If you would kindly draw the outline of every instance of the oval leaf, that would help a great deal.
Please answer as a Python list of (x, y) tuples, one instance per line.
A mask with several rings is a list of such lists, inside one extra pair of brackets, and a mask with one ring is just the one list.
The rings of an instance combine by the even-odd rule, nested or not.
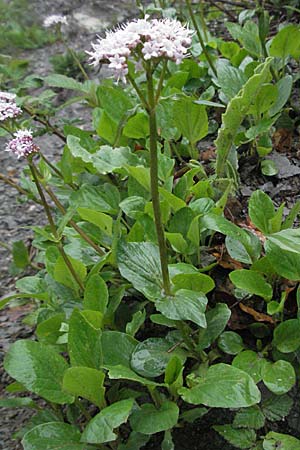
[(62, 356), (61, 356), (49, 346), (33, 341), (19, 340), (10, 347), (5, 359), (4, 366), (9, 375), (25, 386), (29, 391), (33, 392), (51, 402), (61, 404), (73, 402), (74, 398), (73, 396), (63, 391), (62, 387), (64, 372), (68, 369), (68, 365)]
[(196, 404), (203, 404), (210, 407), (235, 408), (246, 407), (251, 406), (260, 402), (260, 393), (252, 378), (244, 372), (236, 368), (226, 364), (221, 364), (212, 365), (207, 372), (206, 376), (197, 380), (199, 383), (190, 389), (184, 388), (180, 389), (179, 392), (184, 400), (189, 403)]

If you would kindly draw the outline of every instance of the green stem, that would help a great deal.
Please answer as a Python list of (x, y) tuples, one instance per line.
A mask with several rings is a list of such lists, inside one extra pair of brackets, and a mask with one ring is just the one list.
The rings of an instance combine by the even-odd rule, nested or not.
[(75, 400), (75, 404), (80, 410), (84, 416), (87, 420), (88, 421), (90, 421), (92, 418), (90, 414), (87, 410), (82, 404), (80, 400), (77, 397)]
[(149, 106), (147, 101), (144, 95), (133, 78), (129, 73), (127, 76), (127, 77), (130, 82), (134, 88), (138, 95), (143, 105), (147, 112), (149, 112)]
[(167, 61), (166, 59), (163, 63), (163, 65), (159, 81), (155, 97), (155, 102), (157, 103), (159, 100), (164, 80), (167, 67)]
[(89, 79), (89, 75), (88, 77), (87, 73), (82, 65), (75, 52), (66, 44), (66, 47), (69, 52), (73, 58), (78, 67), (82, 74), (85, 80), (88, 81)]
[[(76, 223), (76, 222), (71, 219), (70, 219), (68, 223), (72, 226), (77, 233), (92, 247), (93, 247), (96, 252), (101, 256), (105, 255), (104, 254), (100, 247), (97, 246), (93, 241)], [(67, 214), (65, 209), (53, 192), (49, 187), (45, 187), (45, 189), (47, 193), (50, 197), (54, 203), (63, 215)]]
[(56, 226), (53, 219), (50, 208), (47, 202), (39, 180), (37, 172), (34, 164), (33, 163), (31, 158), (29, 156), (28, 161), (29, 167), (38, 190), (45, 212), (53, 235), (58, 241), (56, 245), (62, 257), (72, 276), (82, 291), (85, 289), (73, 266), (71, 262), (66, 254), (64, 250), (63, 245), (59, 239), (57, 231)]
[[(12, 181), (11, 179), (6, 177), (2, 174), (0, 172), (0, 180), (2, 180), (7, 184), (11, 186), (17, 190), (23, 195), (29, 195), (29, 192), (25, 190)], [(34, 198), (34, 201), (37, 203), (41, 204), (41, 200), (40, 202), (39, 200)]]
[(182, 336), (183, 340), (187, 347), (194, 356), (195, 356), (198, 360), (199, 356), (196, 351), (194, 341), (187, 330), (187, 325), (183, 322), (178, 320), (177, 327), (180, 332)]
[[(53, 171), (57, 176), (63, 180), (64, 180), (63, 174), (61, 172), (58, 168), (54, 166), (42, 152), (39, 153), (41, 157), (45, 162)], [(72, 183), (65, 183), (68, 185), (74, 190), (77, 190), (77, 186)]]
[(30, 110), (29, 108), (23, 105), (22, 108), (25, 112), (27, 112), (33, 120), (43, 125), (50, 131), (55, 135), (61, 139), (64, 143), (66, 143), (66, 139), (62, 132), (57, 128), (51, 124), (49, 120), (44, 117), (45, 118), (40, 117), (39, 115), (35, 114), (35, 112)]
[(61, 29), (61, 25), (59, 23), (57, 28), (58, 34), (58, 36), (61, 42), (65, 45), (66, 49), (70, 54), (78, 67), (84, 78), (87, 82), (89, 79), (89, 77), (86, 72), (80, 61), (77, 56), (75, 51), (71, 48), (70, 48), (66, 39), (65, 39)]
[(148, 113), (149, 117), (150, 139), (150, 169), (151, 187), (152, 201), (157, 235), (159, 248), (162, 274), (164, 291), (167, 296), (171, 294), (168, 266), (168, 259), (166, 243), (164, 233), (164, 229), (162, 224), (158, 186), (159, 181), (158, 178), (158, 166), (157, 143), (156, 107), (156, 104), (154, 92), (152, 70), (149, 62), (147, 73), (148, 100), (149, 104), (149, 109)]
[(159, 393), (155, 387), (149, 386), (148, 385), (148, 389), (151, 397), (156, 407), (156, 408), (160, 408), (163, 402), (162, 403), (162, 399)]
[(190, 1), (191, 0), (186, 0), (186, 4), (192, 21), (194, 27), (201, 46), (203, 52), (211, 69), (215, 76), (217, 76), (217, 72), (215, 68), (212, 60), (209, 53), (206, 48), (201, 33), (194, 15)]

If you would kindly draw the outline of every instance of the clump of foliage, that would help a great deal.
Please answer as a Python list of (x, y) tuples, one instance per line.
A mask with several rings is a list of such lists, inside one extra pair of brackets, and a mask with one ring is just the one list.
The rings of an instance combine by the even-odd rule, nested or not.
[(0, 5), (0, 51), (13, 48), (26, 49), (31, 49), (43, 47), (45, 45), (53, 42), (53, 36), (40, 26), (34, 24), (32, 16), (27, 14), (28, 8), (28, 3), (24, 0), (13, 0), (8, 2), (1, 0)]
[[(71, 450), (102, 449), (133, 450), (142, 448), (154, 436), (159, 435), (162, 450), (175, 449), (171, 430), (202, 418), (214, 407), (233, 411), (233, 422), (214, 426), (215, 430), (236, 448), (257, 450), (300, 449), (300, 441), (272, 425), (288, 416), (293, 403), (290, 393), (297, 381), (300, 343), (299, 307), (300, 303), (300, 228), (294, 227), (300, 208), (297, 202), (285, 217), (283, 204), (276, 208), (268, 195), (260, 190), (253, 191), (248, 204), (248, 217), (227, 218), (226, 206), (239, 190), (239, 157), (242, 148), (255, 155), (265, 176), (275, 176), (276, 168), (266, 156), (272, 151), (272, 138), (277, 122), (285, 113), (297, 77), (289, 67), (300, 55), (300, 27), (294, 24), (284, 24), (273, 37), (269, 37), (270, 14), (259, 7), (253, 13), (241, 11), (239, 23), (226, 23), (234, 41), (214, 37), (200, 26), (193, 4), (187, 0), (179, 11), (191, 25), (192, 32), (176, 20), (177, 8), (167, 8), (168, 20), (143, 18), (108, 34), (92, 46), (91, 59), (95, 65), (108, 63), (121, 83), (111, 79), (81, 82), (61, 74), (52, 74), (39, 81), (47, 88), (37, 98), (26, 94), (26, 86), (16, 89), (17, 97), (0, 92), (3, 133), (14, 134), (5, 149), (28, 161), (19, 185), (2, 175), (3, 180), (15, 186), (22, 196), (43, 206), (49, 223), (43, 227), (33, 226), (36, 255), (33, 260), (25, 245), (18, 241), (14, 248), (14, 262), (19, 271), (34, 265), (36, 273), (17, 280), (17, 293), (0, 301), (3, 308), (15, 297), (35, 301), (36, 308), (30, 319), (35, 325), (36, 340), (19, 340), (12, 345), (5, 358), (5, 369), (16, 381), (6, 388), (9, 393), (28, 392), (28, 397), (13, 396), (0, 401), (3, 407), (26, 406), (37, 411), (19, 435), (25, 450), (67, 448)], [(59, 109), (74, 101), (82, 102), (92, 110), (92, 123), (84, 130), (66, 119), (62, 130), (52, 119), (55, 115), (55, 94), (51, 88), (70, 90), (72, 96)], [(54, 133), (64, 143), (61, 158), (56, 164), (47, 159), (30, 130), (37, 121), (36, 133)], [(215, 140), (215, 159), (206, 165), (201, 162), (201, 140), (208, 136)], [(245, 332), (238, 332), (237, 310), (254, 317)], [(29, 393), (39, 395), (48, 405), (42, 410)], [(26, 115), (22, 122), (17, 111), (20, 106)], [(155, 13), (164, 15), (166, 10), (155, 7)]]
[[(84, 80), (83, 74), (79, 71), (77, 62), (74, 61), (74, 55), (69, 52), (65, 52), (64, 54), (58, 54), (51, 57), (50, 61), (53, 67), (53, 72), (60, 74), (76, 79), (80, 81)], [(84, 52), (76, 52), (75, 54), (77, 59), (85, 70), (85, 72), (88, 72), (89, 68), (86, 64), (87, 57)]]

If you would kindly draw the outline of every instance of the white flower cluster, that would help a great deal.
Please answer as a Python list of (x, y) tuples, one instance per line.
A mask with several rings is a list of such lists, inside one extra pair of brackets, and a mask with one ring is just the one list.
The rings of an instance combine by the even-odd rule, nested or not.
[(98, 41), (92, 45), (93, 51), (87, 52), (90, 56), (91, 64), (96, 66), (101, 62), (108, 62), (110, 67), (114, 72), (116, 78), (124, 81), (128, 72), (127, 59), (138, 48), (142, 53), (144, 60), (163, 57), (175, 61), (178, 65), (186, 55), (191, 43), (191, 37), (193, 32), (176, 20), (167, 19), (159, 20), (150, 20), (146, 17), (145, 19), (141, 19), (125, 24), (116, 30), (107, 32), (105, 38), (98, 38)]
[(32, 131), (28, 129), (19, 130), (14, 134), (15, 138), (10, 141), (6, 146), (5, 150), (13, 153), (19, 158), (28, 156), (29, 154), (38, 152), (40, 150), (38, 146), (33, 142)]
[(22, 110), (17, 106), (15, 100), (16, 96), (17, 95), (6, 92), (1, 92), (0, 90), (0, 121), (4, 121), (8, 119), (14, 118), (21, 114)]
[(44, 27), (48, 28), (53, 26), (55, 25), (62, 24), (66, 25), (68, 24), (66, 16), (58, 15), (51, 15), (47, 17), (46, 17), (43, 24), (44, 24)]

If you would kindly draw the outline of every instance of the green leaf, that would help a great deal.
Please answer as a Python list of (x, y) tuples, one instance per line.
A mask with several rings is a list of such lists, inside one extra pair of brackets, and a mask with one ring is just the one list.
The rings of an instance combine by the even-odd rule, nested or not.
[(253, 406), (248, 408), (244, 408), (239, 411), (235, 416), (233, 423), (233, 426), (237, 428), (249, 428), (260, 429), (264, 426), (265, 422), (265, 417), (260, 408), (256, 405)]
[(293, 82), (293, 77), (290, 75), (286, 75), (276, 83), (278, 94), (277, 98), (275, 102), (272, 106), (269, 111), (269, 113), (271, 117), (275, 115), (280, 112), (288, 100), (290, 96), (292, 88)]
[(130, 418), (130, 424), (133, 430), (145, 434), (150, 435), (173, 428), (177, 424), (179, 413), (179, 409), (177, 405), (173, 402), (169, 401), (164, 401), (160, 408), (158, 409), (152, 404), (147, 403), (142, 405), (140, 409), (134, 411)]
[(284, 59), (288, 56), (292, 56), (294, 58), (299, 58), (300, 54), (300, 30), (298, 25), (289, 24), (281, 29), (273, 39), (270, 46), (269, 51), (270, 55), (273, 56), (280, 57)]
[(120, 202), (119, 206), (125, 214), (129, 217), (133, 219), (137, 219), (144, 211), (145, 210), (146, 202), (144, 198), (139, 196), (131, 196), (126, 198)]
[(218, 178), (226, 175), (226, 163), (237, 133), (242, 122), (249, 111), (255, 99), (260, 95), (260, 91), (264, 83), (268, 81), (270, 77), (270, 66), (273, 58), (267, 58), (264, 63), (260, 64), (256, 69), (254, 75), (250, 77), (241, 90), (229, 103), (225, 112), (222, 116), (222, 126), (219, 130), (218, 136), (215, 142), (217, 149), (217, 165), (216, 170)]
[(28, 250), (23, 241), (15, 241), (13, 244), (12, 253), (15, 266), (21, 269), (24, 269), (29, 263), (29, 259)]
[(39, 425), (26, 433), (22, 441), (22, 443), (24, 450), (85, 450), (86, 446), (80, 442), (81, 434), (77, 427), (61, 422), (51, 422)]
[(210, 407), (235, 408), (246, 407), (251, 406), (260, 402), (260, 393), (253, 380), (248, 374), (232, 366), (222, 363), (211, 366), (208, 370), (205, 377), (197, 379), (197, 384), (190, 389), (186, 388), (182, 388), (179, 392), (182, 396), (183, 400), (189, 403), (196, 404), (203, 404)]
[(300, 228), (295, 228), (297, 229), (286, 229), (268, 236), (268, 240), (279, 247), (281, 249), (289, 252), (293, 252), (297, 254), (300, 254)]
[(271, 264), (274, 271), (281, 276), (290, 280), (294, 280), (296, 281), (300, 279), (300, 254), (293, 251), (284, 250), (277, 245), (275, 245), (267, 240), (265, 247), (266, 251), (266, 255)]
[(137, 432), (132, 431), (134, 432), (131, 432), (126, 444), (122, 443), (118, 446), (118, 450), (139, 450), (149, 441), (150, 437)]
[(245, 449), (252, 448), (256, 441), (256, 434), (254, 430), (247, 430), (243, 429), (243, 430), (235, 428), (231, 425), (217, 425), (213, 426), (214, 430), (218, 432), (223, 438), (234, 446), (241, 449)]
[(239, 40), (243, 47), (249, 52), (251, 56), (253, 55), (256, 59), (262, 56), (262, 51), (261, 44), (259, 36), (259, 32), (258, 25), (253, 21), (247, 20), (243, 27), (236, 23), (231, 23), (229, 22), (225, 24), (233, 38)]
[(146, 378), (140, 376), (128, 367), (121, 365), (112, 365), (114, 366), (105, 365), (105, 367), (108, 371), (108, 375), (110, 379), (123, 379), (136, 382), (145, 386), (163, 386), (163, 384), (160, 384)]
[(274, 105), (277, 98), (278, 94), (277, 86), (270, 83), (266, 83), (261, 86), (260, 93), (255, 98), (252, 106), (249, 111), (249, 113), (255, 115), (253, 116), (259, 117), (267, 111)]
[(278, 449), (283, 450), (300, 450), (300, 440), (299, 440), (292, 436), (278, 433), (270, 431), (266, 436), (263, 442), (263, 449), (266, 450), (274, 450)]
[(254, 249), (252, 240), (250, 235), (244, 230), (228, 220), (221, 216), (214, 214), (210, 213), (203, 217), (200, 221), (202, 226), (209, 230), (216, 231), (240, 241), (244, 247), (251, 259), (252, 260), (256, 259), (256, 250)]
[(273, 295), (273, 291), (271, 285), (265, 281), (264, 277), (258, 272), (252, 270), (242, 269), (240, 270), (235, 270), (230, 273), (229, 277), (233, 284), (240, 289), (254, 295), (260, 296), (266, 300), (271, 300)]
[(296, 377), (294, 367), (288, 362), (283, 360), (279, 360), (274, 363), (270, 363), (265, 366), (262, 373), (264, 383), (270, 391), (278, 395), (281, 395), (286, 393), (292, 388), (296, 381)]
[(207, 135), (208, 131), (208, 119), (206, 111), (205, 106), (194, 103), (193, 99), (190, 97), (181, 97), (174, 102), (173, 113), (173, 120), (175, 125), (184, 137), (188, 139), (190, 143), (194, 144), (201, 139)]
[(96, 324), (91, 322), (84, 314), (86, 312), (80, 312), (79, 310), (75, 309), (72, 314), (69, 322), (68, 349), (72, 366), (80, 366), (101, 369), (102, 363), (101, 326), (100, 321), (103, 316), (95, 311), (90, 311), (94, 319), (99, 320), (99, 324), (96, 328)]
[(84, 309), (99, 311), (103, 314), (105, 313), (108, 302), (108, 290), (106, 284), (101, 276), (97, 274), (95, 274), (88, 278), (85, 290), (84, 295), (83, 305)]
[(39, 341), (46, 344), (50, 344), (55, 345), (57, 341), (62, 334), (61, 328), (62, 322), (66, 320), (64, 312), (53, 316), (39, 323), (36, 329), (36, 334)]
[(51, 74), (45, 78), (45, 81), (46, 85), (65, 89), (76, 90), (86, 93), (88, 92), (87, 88), (81, 83), (72, 78), (59, 74)]
[(261, 170), (263, 175), (268, 176), (275, 176), (277, 173), (278, 175), (279, 170), (274, 161), (270, 159), (263, 159), (265, 160), (261, 161)]
[(204, 349), (210, 346), (222, 332), (225, 328), (229, 320), (231, 315), (231, 311), (228, 306), (224, 303), (218, 303), (215, 307), (209, 310), (206, 314), (207, 328), (200, 331), (199, 336), (199, 340), (198, 349)]
[(279, 324), (276, 328), (274, 332), (274, 336), (273, 343), (281, 353), (288, 353), (296, 351), (300, 346), (300, 319), (291, 319), (283, 322)]
[(172, 352), (168, 352), (173, 345), (164, 338), (149, 338), (144, 341), (139, 343), (134, 350), (131, 357), (131, 368), (140, 375), (144, 377), (156, 377), (162, 374), (165, 370), (171, 358), (175, 355), (179, 356), (181, 360), (185, 359), (184, 353), (179, 347)]
[(189, 423), (192, 423), (198, 419), (202, 418), (205, 414), (207, 414), (209, 410), (207, 408), (203, 407), (197, 407), (183, 412), (180, 417), (183, 420)]
[(146, 317), (146, 311), (144, 310), (142, 311), (137, 311), (133, 314), (132, 319), (131, 321), (126, 324), (126, 333), (134, 337), (134, 336), (138, 331), (145, 321)]
[(240, 241), (233, 238), (229, 236), (226, 236), (225, 241), (226, 248), (231, 258), (235, 259), (237, 261), (241, 262), (245, 264), (252, 264), (252, 260), (244, 246)]
[(184, 208), (186, 207), (186, 203), (180, 198), (163, 188), (159, 188), (159, 192), (162, 197), (170, 204), (170, 206), (174, 212), (176, 212), (182, 208)]
[(159, 297), (163, 288), (161, 271), (159, 253), (158, 247), (152, 243), (146, 242), (139, 243), (137, 242), (131, 242), (127, 244), (123, 243), (119, 245), (117, 254), (119, 270), (120, 270), (122, 276), (133, 284), (134, 288), (141, 292), (149, 299), (154, 299)]
[(290, 228), (293, 226), (294, 222), (298, 216), (300, 211), (300, 201), (297, 201), (293, 206), (290, 211), (288, 215), (285, 219), (281, 227), (281, 229), (285, 229)]
[(218, 346), (223, 352), (231, 355), (235, 355), (241, 352), (244, 348), (243, 341), (240, 335), (234, 332), (230, 331), (226, 332), (223, 332), (219, 338), (218, 341)]
[(28, 340), (20, 340), (11, 345), (4, 361), (4, 367), (10, 376), (24, 385), (26, 389), (42, 397), (51, 402), (61, 404), (68, 403), (72, 403), (74, 399), (70, 394), (63, 392), (62, 385), (64, 373), (67, 369), (68, 365), (62, 356), (59, 355), (52, 347), (36, 342)]
[(81, 441), (93, 444), (96, 444), (114, 441), (118, 436), (112, 431), (118, 427), (122, 424), (126, 422), (130, 414), (133, 407), (134, 401), (133, 399), (127, 399), (115, 403), (105, 408), (92, 419), (88, 424), (82, 434)]
[(207, 299), (203, 293), (184, 289), (180, 289), (172, 296), (162, 297), (155, 302), (156, 309), (169, 319), (176, 320), (189, 320), (195, 323), (201, 327), (206, 328), (205, 309), (206, 311)]
[(164, 438), (162, 442), (161, 449), (164, 450), (175, 450), (174, 443), (172, 437), (171, 431), (170, 430), (166, 430), (164, 434)]
[(141, 186), (147, 191), (150, 191), (150, 169), (147, 167), (139, 166), (135, 167), (135, 166), (124, 165), (124, 167), (129, 175), (135, 179), (139, 184)]
[(165, 373), (164, 382), (170, 386), (175, 387), (177, 388), (182, 387), (183, 381), (182, 375), (183, 371), (183, 366), (182, 362), (178, 356), (174, 355), (169, 361), (165, 370)]
[(79, 214), (82, 219), (94, 224), (95, 225), (100, 228), (103, 232), (109, 236), (112, 236), (113, 219), (109, 215), (87, 208), (80, 207), (77, 210)]
[[(53, 278), (58, 282), (78, 292), (79, 287), (77, 283), (73, 277), (63, 257), (64, 256), (59, 255), (54, 265), (53, 270)], [(72, 265), (73, 269), (83, 285), (87, 272), (87, 270), (84, 264), (80, 261), (68, 256), (69, 261)]]
[(178, 253), (184, 254), (186, 253), (188, 249), (188, 245), (186, 241), (183, 237), (181, 233), (173, 233), (165, 232), (165, 235), (167, 239), (171, 245), (174, 251)]
[(103, 360), (103, 363), (106, 368), (107, 365), (111, 366), (118, 365), (123, 365), (129, 368), (130, 364), (131, 356), (138, 343), (133, 337), (127, 334), (121, 332), (115, 331), (104, 331), (102, 334)]
[(149, 124), (148, 117), (146, 113), (141, 112), (136, 114), (128, 120), (123, 130), (123, 135), (130, 138), (137, 139), (146, 139), (149, 134), (150, 134), (149, 129)]
[(279, 396), (273, 395), (265, 400), (262, 405), (262, 410), (266, 418), (271, 421), (279, 421), (284, 419), (289, 414), (291, 409), (293, 405), (293, 399), (288, 395), (283, 395)]
[(126, 164), (134, 166), (140, 163), (140, 162), (137, 156), (131, 152), (129, 148), (125, 147), (114, 148), (110, 146), (101, 146), (97, 152), (93, 153), (89, 152), (81, 146), (79, 138), (71, 135), (67, 137), (67, 144), (73, 156), (81, 159), (85, 163), (89, 163), (101, 174), (105, 174), (115, 172), (124, 172), (124, 167)]
[(102, 408), (105, 404), (105, 389), (103, 385), (105, 377), (104, 373), (95, 369), (87, 367), (72, 367), (67, 369), (64, 375), (63, 384), (63, 389), (73, 395), (77, 397), (79, 396), (88, 400), (100, 408)]
[(175, 290), (183, 289), (188, 290), (199, 292), (206, 294), (214, 289), (215, 285), (214, 280), (209, 276), (205, 274), (199, 273), (193, 274), (178, 274), (173, 277), (172, 281), (175, 286)]
[(97, 87), (97, 96), (99, 100), (101, 108), (103, 108), (107, 115), (114, 121), (118, 123), (124, 118), (126, 114), (133, 106), (132, 101), (124, 90), (117, 86), (109, 86), (105, 84)]
[(264, 358), (263, 358), (257, 353), (251, 350), (245, 350), (238, 354), (233, 360), (232, 365), (245, 372), (249, 374), (257, 384), (262, 378), (262, 373), (263, 369), (267, 362)]
[(120, 199), (120, 195), (118, 189), (114, 186), (110, 184), (106, 183), (100, 186), (96, 186), (88, 184), (84, 184), (77, 190), (73, 192), (70, 197), (70, 205), (76, 209), (79, 207), (85, 207), (93, 210), (110, 214), (117, 214), (119, 206)]
[(229, 101), (232, 98), (237, 94), (247, 81), (247, 78), (243, 71), (237, 68), (232, 66), (227, 60), (222, 59), (217, 62), (217, 73), (218, 83), (221, 88), (222, 92), (223, 92)]
[(270, 226), (270, 220), (274, 217), (275, 213), (275, 209), (273, 203), (271, 199), (267, 194), (260, 190), (256, 190), (251, 196), (249, 202), (249, 216), (253, 224), (261, 231), (266, 234), (272, 232)]

